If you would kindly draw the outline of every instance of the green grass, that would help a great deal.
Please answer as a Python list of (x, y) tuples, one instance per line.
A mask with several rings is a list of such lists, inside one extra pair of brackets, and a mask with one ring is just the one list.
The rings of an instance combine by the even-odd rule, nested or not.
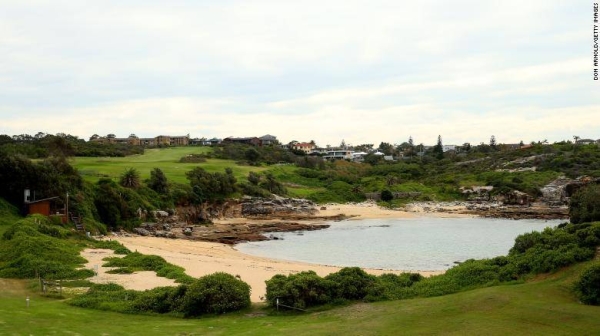
[(179, 147), (159, 149), (147, 149), (143, 155), (136, 155), (124, 157), (75, 157), (71, 163), (87, 181), (94, 182), (103, 177), (118, 179), (123, 172), (129, 168), (133, 168), (137, 169), (143, 181), (150, 177), (150, 171), (155, 168), (160, 168), (165, 174), (170, 182), (188, 184), (185, 173), (199, 166), (210, 172), (223, 172), (228, 167), (232, 169), (236, 178), (244, 180), (250, 171), (258, 172), (265, 171), (265, 167), (241, 166), (237, 165), (233, 160), (209, 159), (204, 163), (180, 163), (179, 160), (183, 157), (190, 154), (205, 154), (212, 150), (208, 147)]
[[(0, 334), (13, 335), (77, 334), (90, 335), (242, 335), (397, 335), (401, 334), (488, 335), (581, 335), (598, 334), (600, 330), (600, 307), (586, 306), (577, 302), (570, 290), (570, 285), (589, 262), (566, 269), (553, 275), (540, 277), (529, 283), (491, 287), (433, 298), (363, 304), (357, 304), (325, 311), (294, 315), (262, 314), (266, 312), (256, 306), (250, 311), (222, 316), (197, 319), (183, 319), (165, 316), (130, 315), (72, 307), (60, 300), (44, 298), (27, 290), (25, 281), (0, 279)], [(26, 309), (25, 298), (28, 294), (31, 298), (31, 305)]]
[(18, 209), (6, 201), (2, 198), (0, 198), (0, 236), (5, 232), (7, 228), (22, 218), (18, 213)]

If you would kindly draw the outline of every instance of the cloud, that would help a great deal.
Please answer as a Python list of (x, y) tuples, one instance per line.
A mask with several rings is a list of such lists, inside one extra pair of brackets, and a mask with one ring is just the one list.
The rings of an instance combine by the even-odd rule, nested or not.
[(343, 139), (351, 143), (402, 142), (412, 135), (417, 142), (434, 143), (439, 133), (447, 143), (486, 142), (493, 133), (500, 142), (571, 138), (574, 133), (597, 139), (600, 129), (593, 112), (600, 102), (590, 73), (589, 2), (508, 1), (498, 2), (472, 1), (301, 1), (177, 1), (169, 4), (153, 1), (105, 1), (95, 4), (65, 1), (3, 2), (0, 23), (0, 133), (68, 132), (86, 138), (95, 133), (149, 136), (166, 133), (199, 136), (237, 136), (274, 134), (285, 140), (314, 140), (321, 144), (337, 144)]

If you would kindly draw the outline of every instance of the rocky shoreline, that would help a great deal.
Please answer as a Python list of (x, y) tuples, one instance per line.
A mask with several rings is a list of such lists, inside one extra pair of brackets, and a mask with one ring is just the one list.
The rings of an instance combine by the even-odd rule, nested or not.
[[(308, 200), (281, 198), (273, 199), (251, 198), (247, 197), (238, 202), (224, 203), (221, 208), (205, 207), (190, 209), (183, 209), (171, 215), (165, 212), (156, 217), (157, 222), (146, 222), (132, 231), (138, 235), (214, 242), (232, 245), (244, 242), (278, 239), (270, 233), (281, 232), (311, 231), (330, 227), (324, 222), (345, 220), (354, 217), (345, 215), (342, 210), (333, 215), (321, 215), (326, 211), (319, 211), (316, 204)], [(549, 206), (545, 204), (534, 204), (525, 206), (505, 205), (498, 202), (415, 202), (396, 210), (401, 218), (400, 213), (465, 215), (492, 218), (521, 219), (568, 219), (568, 208), (564, 206)], [(378, 211), (392, 211), (380, 208), (373, 201), (353, 205), (357, 208), (369, 207)], [(190, 217), (214, 219), (205, 224), (197, 224), (189, 220)], [(130, 235), (122, 231), (120, 235)], [(325, 210), (326, 206), (319, 209)]]
[(505, 205), (500, 202), (416, 202), (405, 206), (404, 210), (409, 212), (424, 213), (440, 213), (461, 214), (489, 218), (520, 219), (540, 219), (544, 220), (557, 219), (569, 219), (569, 211), (567, 206), (551, 206), (544, 203), (534, 203), (530, 205)]

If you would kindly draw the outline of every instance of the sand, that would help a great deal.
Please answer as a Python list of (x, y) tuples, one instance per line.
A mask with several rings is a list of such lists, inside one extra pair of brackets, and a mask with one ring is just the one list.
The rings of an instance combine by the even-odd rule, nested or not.
[[(265, 281), (278, 274), (286, 275), (311, 270), (322, 276), (338, 271), (338, 267), (280, 260), (247, 255), (236, 250), (233, 246), (222, 244), (179, 239), (133, 236), (114, 236), (109, 238), (119, 241), (131, 250), (146, 254), (158, 255), (173, 264), (183, 267), (190, 276), (199, 277), (217, 272), (224, 272), (238, 276), (252, 287), (251, 299), (254, 303), (263, 301), (266, 291)], [(330, 216), (340, 214), (351, 216), (355, 219), (380, 218), (413, 218), (423, 215), (419, 214), (386, 209), (382, 209), (371, 203), (348, 205), (327, 205), (327, 210), (321, 210), (319, 216)], [(128, 275), (106, 274), (104, 270), (100, 267), (98, 276), (91, 280), (95, 282), (105, 282), (112, 281), (120, 284), (129, 289), (143, 290), (160, 286), (175, 285), (172, 280), (158, 277), (152, 272), (138, 272)], [(89, 260), (88, 268), (102, 264), (101, 259), (110, 255), (110, 250), (86, 250), (82, 255)], [(386, 273), (402, 273), (402, 271), (395, 271), (376, 269), (364, 269), (369, 273), (376, 275)], [(425, 276), (443, 273), (442, 271), (419, 271)], [(243, 221), (243, 219), (222, 220), (220, 223)], [(440, 214), (428, 214), (436, 216)]]

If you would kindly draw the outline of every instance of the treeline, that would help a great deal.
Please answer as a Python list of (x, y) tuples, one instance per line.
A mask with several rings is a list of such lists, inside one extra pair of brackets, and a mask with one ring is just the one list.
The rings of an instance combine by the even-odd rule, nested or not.
[(93, 232), (106, 233), (106, 225), (113, 229), (121, 228), (130, 229), (135, 227), (143, 220), (152, 220), (152, 211), (160, 209), (173, 209), (179, 206), (195, 205), (207, 202), (218, 203), (230, 198), (238, 198), (244, 195), (257, 196), (270, 198), (273, 194), (286, 195), (288, 190), (270, 173), (250, 173), (244, 181), (238, 181), (233, 175), (232, 170), (228, 168), (221, 172), (208, 172), (199, 166), (186, 173), (189, 182), (185, 184), (170, 182), (162, 170), (156, 168), (152, 170), (150, 178), (142, 182), (139, 172), (135, 169), (126, 169), (117, 181), (103, 177), (95, 183), (85, 182), (80, 175), (63, 156), (53, 156), (40, 160), (31, 160), (23, 156), (0, 152), (0, 196), (25, 213), (24, 190), (29, 189), (32, 193), (32, 198), (39, 199), (57, 197), (57, 207), (65, 208), (68, 194), (69, 212), (85, 219), (86, 227)]
[(72, 156), (95, 157), (122, 157), (135, 154), (143, 154), (144, 148), (140, 146), (134, 146), (126, 144), (102, 144), (93, 142), (89, 142), (72, 135), (61, 133), (55, 135), (39, 132), (34, 135), (25, 134), (9, 136), (10, 135), (0, 135), (0, 153), (15, 155), (22, 155), (29, 158), (36, 159), (46, 158), (52, 156), (57, 156), (68, 157)]

